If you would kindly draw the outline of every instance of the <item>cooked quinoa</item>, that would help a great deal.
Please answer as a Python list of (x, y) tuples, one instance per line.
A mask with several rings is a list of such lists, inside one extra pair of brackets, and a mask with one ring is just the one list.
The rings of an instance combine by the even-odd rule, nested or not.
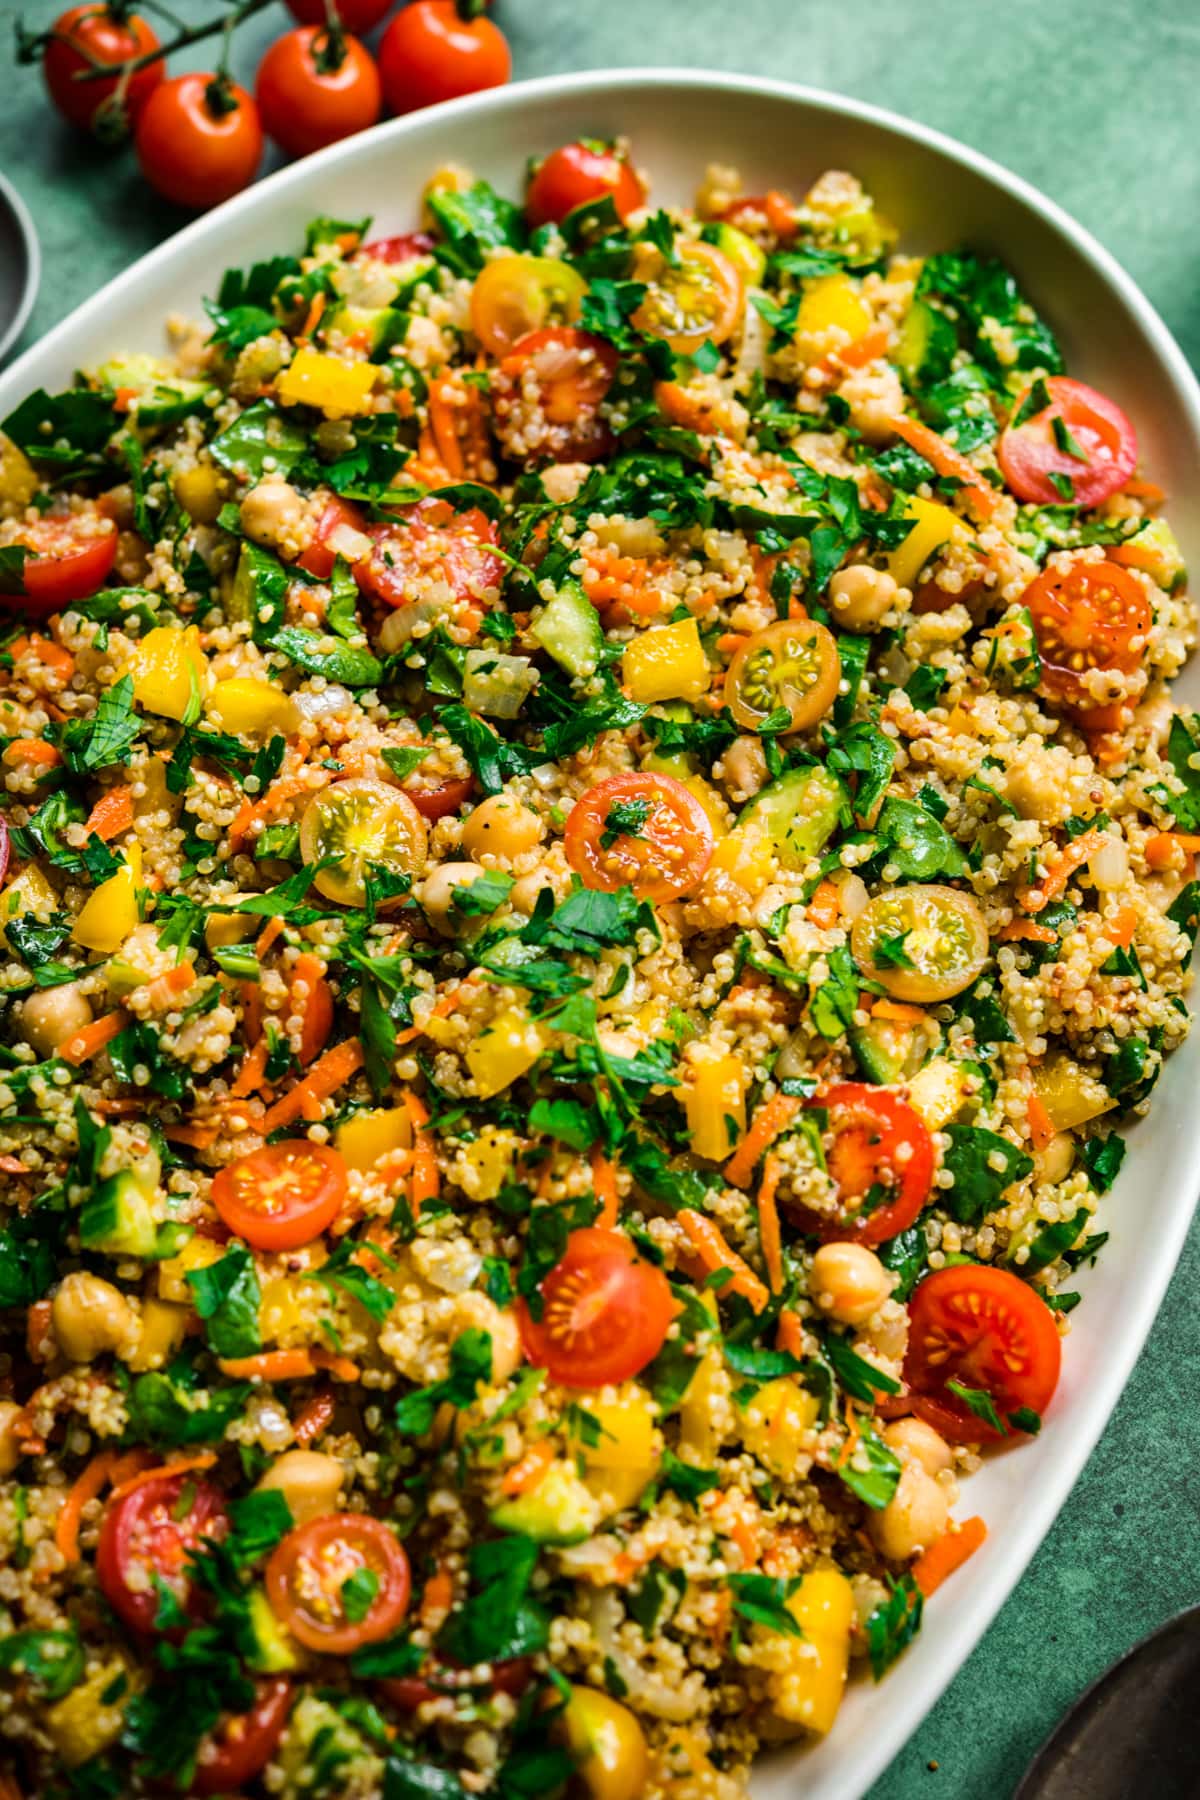
[(13, 412), (0, 437), (0, 572), (9, 610), (0, 663), (0, 1305), (0, 1762), (7, 1795), (92, 1798), (178, 1792), (400, 1800), (474, 1794), (735, 1800), (760, 1744), (828, 1732), (849, 1679), (879, 1679), (918, 1631), (924, 1599), (984, 1538), (960, 1485), (990, 1445), (1054, 1426), (1060, 1352), (1134, 1116), (1186, 1030), (1200, 826), (1200, 723), (1168, 698), (1196, 634), (1181, 561), (1126, 415), (1066, 373), (1055, 335), (1002, 264), (969, 251), (910, 257), (852, 174), (827, 172), (799, 203), (710, 169), (692, 211), (657, 208), (624, 154), (587, 151), (578, 207), (543, 224), (460, 170), (431, 181), (422, 231), (373, 240), (366, 222), (313, 221), (304, 248), (222, 277), (204, 324), (172, 319), (169, 357), (123, 354)]

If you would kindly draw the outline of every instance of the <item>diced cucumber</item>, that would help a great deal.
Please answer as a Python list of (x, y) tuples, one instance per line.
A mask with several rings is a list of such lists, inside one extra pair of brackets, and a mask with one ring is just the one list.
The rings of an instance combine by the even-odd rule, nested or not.
[(953, 325), (947, 316), (920, 299), (912, 304), (901, 325), (893, 358), (910, 384), (938, 383), (948, 375), (957, 347), (957, 339)]
[(96, 370), (96, 378), (114, 390), (132, 391), (136, 397), (130, 412), (135, 423), (146, 426), (174, 424), (194, 414), (208, 410), (210, 397), (217, 397), (218, 392), (210, 382), (186, 379), (173, 373), (169, 363), (162, 359), (139, 353), (109, 359)]
[(737, 269), (746, 286), (756, 286), (761, 282), (767, 259), (764, 251), (743, 231), (729, 223), (721, 222), (712, 229), (710, 241)]
[(123, 1170), (101, 1182), (81, 1209), (79, 1217), (79, 1234), (83, 1247), (109, 1255), (149, 1258), (155, 1255), (158, 1228), (149, 1196), (131, 1171)]
[(600, 1512), (598, 1503), (570, 1463), (561, 1460), (552, 1463), (543, 1477), (534, 1487), (496, 1507), (491, 1514), (491, 1521), (497, 1529), (526, 1536), (539, 1543), (567, 1545), (584, 1541), (594, 1531)]
[(738, 818), (738, 829), (745, 832), (766, 831), (776, 847), (782, 868), (799, 870), (822, 848), (837, 826), (848, 798), (837, 777), (820, 765), (790, 770), (759, 793)]
[(408, 312), (392, 307), (366, 307), (344, 304), (335, 309), (324, 327), (322, 335), (336, 330), (348, 338), (359, 338), (364, 342), (370, 362), (385, 363), (391, 349), (405, 340), (410, 320)]
[(253, 1590), (248, 1599), (246, 1619), (249, 1640), (246, 1647), (246, 1662), (256, 1673), (271, 1674), (293, 1671), (301, 1665), (296, 1643), (282, 1627), (271, 1607), (264, 1589), (260, 1587)]
[(585, 677), (595, 673), (603, 649), (604, 633), (598, 613), (577, 582), (567, 580), (542, 610), (531, 627), (530, 635), (557, 663), (573, 676)]
[(912, 1027), (891, 1021), (874, 1020), (866, 1027), (852, 1027), (848, 1033), (849, 1041), (862, 1073), (868, 1081), (881, 1085), (895, 1085), (903, 1079), (916, 1035)]

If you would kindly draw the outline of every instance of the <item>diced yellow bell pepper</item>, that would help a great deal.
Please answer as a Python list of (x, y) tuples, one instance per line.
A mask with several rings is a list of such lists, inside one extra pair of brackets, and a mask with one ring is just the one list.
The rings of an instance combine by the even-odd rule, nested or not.
[(909, 1081), (909, 1103), (931, 1130), (939, 1130), (954, 1118), (961, 1108), (970, 1090), (970, 1074), (962, 1065), (945, 1058), (934, 1058)]
[(751, 287), (761, 284), (767, 261), (766, 254), (754, 240), (736, 226), (725, 222), (717, 227), (716, 247), (734, 265), (746, 286)]
[(785, 1667), (772, 1672), (769, 1683), (772, 1711), (783, 1721), (823, 1735), (832, 1727), (842, 1700), (848, 1670), (850, 1635), (855, 1613), (854, 1594), (849, 1580), (836, 1569), (819, 1569), (806, 1574), (786, 1605), (804, 1634), (801, 1640), (789, 1640), (789, 1653)]
[(607, 1512), (621, 1510), (633, 1504), (655, 1476), (661, 1459), (655, 1440), (655, 1424), (647, 1395), (631, 1384), (617, 1401), (605, 1401), (590, 1395), (580, 1396), (579, 1407), (586, 1420), (595, 1420), (595, 1427), (581, 1425), (573, 1434), (571, 1448), (583, 1461), (585, 1483)]
[(154, 627), (138, 644), (123, 672), (133, 677), (135, 701), (146, 711), (181, 722), (193, 722), (200, 714), (207, 666), (196, 626), (190, 626), (181, 631), (176, 627)]
[(238, 735), (264, 738), (278, 733), (290, 737), (300, 729), (300, 713), (291, 697), (265, 680), (235, 677), (218, 682), (206, 700), (205, 709), (225, 731)]
[(748, 1449), (773, 1473), (782, 1478), (792, 1477), (801, 1454), (812, 1448), (812, 1435), (820, 1412), (817, 1397), (808, 1392), (791, 1376), (784, 1376), (768, 1382), (759, 1388), (740, 1415), (742, 1438)]
[(904, 515), (915, 522), (908, 535), (887, 557), (887, 568), (899, 585), (911, 589), (922, 568), (930, 559), (936, 550), (949, 540), (959, 523), (954, 513), (944, 505), (913, 495), (904, 502)]
[(56, 892), (37, 866), (30, 863), (0, 893), (0, 944), (9, 947), (3, 929), (4, 922), (30, 913), (41, 919), (47, 919), (59, 903)]
[(136, 1373), (162, 1368), (182, 1346), (192, 1314), (186, 1306), (149, 1297), (143, 1301), (141, 1311), (141, 1332), (134, 1352), (128, 1359), (128, 1366)]
[(1032, 1079), (1034, 1089), (1059, 1131), (1070, 1130), (1097, 1117), (1116, 1106), (1116, 1100), (1099, 1079), (1066, 1055), (1055, 1055), (1035, 1070)]
[(831, 347), (826, 338), (835, 329), (852, 343), (861, 338), (872, 328), (873, 319), (855, 284), (846, 273), (835, 273), (806, 283), (797, 314), (794, 340), (802, 350), (821, 352)]
[(368, 362), (347, 362), (335, 356), (306, 348), (298, 351), (289, 366), (277, 380), (278, 399), (285, 405), (309, 405), (322, 411), (329, 419), (352, 416), (368, 410), (368, 397), (375, 382), (377, 369)]
[(189, 1306), (193, 1299), (192, 1290), (186, 1279), (187, 1274), (208, 1266), (220, 1260), (225, 1253), (224, 1247), (209, 1237), (196, 1235), (183, 1245), (177, 1254), (160, 1262), (158, 1266), (158, 1293), (160, 1300), (179, 1305)]
[(410, 1148), (412, 1143), (411, 1118), (406, 1108), (385, 1108), (357, 1114), (338, 1126), (335, 1136), (336, 1148), (351, 1169), (369, 1173), (381, 1158), (397, 1150)]
[(625, 650), (622, 666), (624, 680), (634, 700), (645, 705), (672, 699), (695, 701), (707, 693), (712, 678), (695, 619), (689, 619), (651, 629), (634, 639)]
[(521, 1009), (512, 1007), (499, 1014), (487, 1031), (467, 1046), (465, 1058), (479, 1098), (488, 1098), (506, 1089), (529, 1069), (543, 1053), (548, 1041), (546, 1033)]
[(104, 1664), (60, 1700), (45, 1709), (41, 1721), (50, 1737), (60, 1760), (68, 1769), (74, 1769), (94, 1758), (114, 1743), (122, 1730), (124, 1718), (123, 1708), (132, 1691), (127, 1682), (116, 1700), (104, 1701), (104, 1695), (118, 1683), (118, 1677), (129, 1673), (118, 1659)]
[(72, 927), (71, 938), (82, 947), (106, 954), (114, 953), (139, 923), (137, 892), (142, 866), (141, 846), (135, 839), (127, 847), (123, 866), (95, 889), (83, 906)]
[(696, 1155), (715, 1161), (721, 1161), (731, 1154), (734, 1142), (746, 1129), (745, 1095), (749, 1079), (748, 1071), (737, 1057), (709, 1046), (697, 1046), (688, 1057), (688, 1066), (693, 1078), (680, 1091), (691, 1136), (691, 1148)]
[(725, 876), (753, 897), (761, 892), (772, 879), (778, 863), (778, 849), (766, 831), (736, 826), (716, 844), (707, 877)]
[(645, 1736), (636, 1715), (628, 1707), (598, 1689), (573, 1685), (566, 1706), (561, 1713), (558, 1728), (575, 1760), (575, 1781), (586, 1800), (638, 1800), (647, 1790), (651, 1768)]
[(20, 448), (10, 439), (0, 433), (0, 502), (20, 510), (29, 505), (40, 484), (36, 470)]
[[(211, 950), (243, 942), (257, 935), (262, 923), (258, 916), (234, 912), (225, 913), (211, 913), (205, 922), (204, 935), (206, 946)], [(112, 986), (112, 968), (110, 964), (109, 981)]]
[(463, 1155), (473, 1174), (467, 1191), (471, 1198), (478, 1201), (488, 1201), (496, 1198), (512, 1172), (516, 1153), (516, 1141), (512, 1132), (498, 1127), (484, 1125), (471, 1143), (464, 1148)]
[(321, 1340), (321, 1315), (328, 1305), (328, 1293), (315, 1281), (305, 1274), (289, 1274), (264, 1281), (260, 1296), (258, 1322), (263, 1341), (292, 1348)]

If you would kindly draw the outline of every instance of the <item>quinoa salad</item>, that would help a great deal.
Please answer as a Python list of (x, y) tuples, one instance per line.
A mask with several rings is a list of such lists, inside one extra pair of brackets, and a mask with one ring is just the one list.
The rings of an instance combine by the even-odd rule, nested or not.
[(1168, 693), (1196, 637), (1180, 554), (1127, 415), (1067, 372), (1055, 333), (1001, 261), (966, 247), (913, 257), (851, 173), (757, 196), (712, 167), (689, 209), (660, 206), (626, 148), (586, 140), (534, 161), (519, 202), (461, 168), (437, 170), (406, 236), (319, 217), (301, 246), (213, 278), (206, 320), (169, 320), (170, 355), (125, 352), (21, 403), (0, 425), (0, 1784), (2, 1800), (116, 1800), (125, 1796), (737, 1800), (761, 1746), (830, 1732), (849, 1682), (884, 1679), (937, 1590), (985, 1541), (966, 1480), (988, 1451), (1055, 1428), (1055, 1385), (1130, 1123), (1188, 1028), (1189, 961), (1200, 912), (1200, 722)]

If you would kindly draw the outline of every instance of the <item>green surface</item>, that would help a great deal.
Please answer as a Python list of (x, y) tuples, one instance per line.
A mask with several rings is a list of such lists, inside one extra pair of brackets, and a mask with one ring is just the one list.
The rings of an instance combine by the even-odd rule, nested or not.
[[(1200, 286), (1196, 265), (1196, 166), (1192, 108), (1200, 76), (1200, 30), (1176, 0), (839, 0), (821, 8), (811, 0), (605, 0), (499, 0), (498, 13), (512, 40), (518, 77), (609, 65), (686, 63), (795, 79), (890, 106), (964, 140), (1035, 182), (1093, 230), (1149, 293), (1195, 363), (1200, 360)], [(1200, 1414), (1188, 1401), (1200, 1375), (1200, 1331), (1191, 1297), (1200, 1278), (1200, 1229), (1196, 1229), (1134, 1377), (1094, 1457), (1026, 1577), (962, 1673), (871, 1794), (871, 1800), (972, 1800), (1010, 1795), (1031, 1753), (1070, 1701), (1122, 1650), (1198, 1595), (1192, 1468), (1200, 1457)], [(127, 157), (110, 157), (67, 136), (44, 106), (37, 71), (11, 74), (0, 130), (0, 167), (16, 179), (39, 221), (47, 269), (30, 333), (45, 329), (183, 219), (146, 191)], [(282, 7), (248, 26), (234, 59), (245, 80), (282, 17)], [(215, 11), (181, 0), (189, 20)], [(55, 9), (43, 4), (30, 18), (44, 26)]]

